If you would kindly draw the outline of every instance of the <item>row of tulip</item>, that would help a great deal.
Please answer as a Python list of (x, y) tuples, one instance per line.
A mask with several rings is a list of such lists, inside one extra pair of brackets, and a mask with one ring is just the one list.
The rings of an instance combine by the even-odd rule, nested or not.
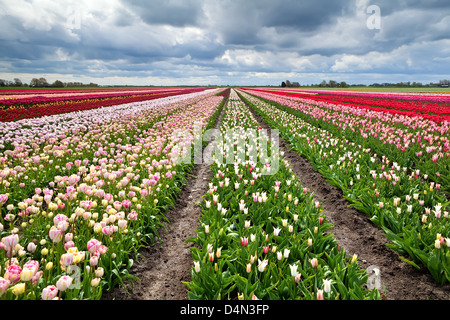
[(22, 119), (32, 118), (77, 111), (82, 111), (133, 102), (145, 101), (183, 94), (202, 91), (206, 88), (181, 88), (177, 90), (173, 90), (145, 91), (139, 93), (133, 92), (106, 93), (96, 94), (87, 94), (82, 96), (32, 97), (28, 98), (0, 100), (0, 122), (16, 121)]
[[(111, 289), (126, 278), (134, 278), (128, 272), (140, 247), (153, 242), (165, 218), (164, 214), (169, 207), (174, 205), (174, 200), (193, 165), (174, 162), (181, 151), (178, 146), (189, 148), (196, 138), (193, 134), (182, 137), (172, 134), (178, 129), (192, 132), (195, 124), (200, 124), (204, 130), (213, 125), (224, 97), (216, 95), (220, 90), (210, 90), (189, 99), (185, 98), (172, 105), (169, 100), (159, 106), (153, 102), (148, 103), (153, 106), (146, 109), (144, 102), (134, 107), (114, 107), (119, 114), (110, 117), (107, 123), (96, 123), (97, 118), (91, 118), (92, 125), (81, 134), (76, 129), (73, 137), (67, 130), (64, 137), (56, 136), (43, 141), (20, 159), (8, 156), (3, 165), (26, 159), (24, 169), (32, 166), (47, 173), (51, 180), (47, 185), (36, 185), (32, 193), (22, 198), (11, 187), (18, 174), (4, 177), (2, 187), (8, 187), (13, 195), (3, 192), (0, 197), (0, 205), (2, 212), (0, 223), (0, 299), (99, 299), (104, 289)], [(74, 148), (72, 153), (65, 152), (60, 156), (45, 152), (62, 145)], [(53, 172), (46, 167), (52, 157), (58, 158), (60, 166)], [(36, 163), (30, 158), (32, 151), (36, 151), (45, 164)], [(84, 153), (76, 148), (79, 141), (92, 146)], [(65, 162), (75, 157), (74, 162)], [(41, 158), (38, 152), (45, 153)], [(44, 179), (38, 183), (49, 182)]]
[[(27, 119), (10, 123), (4, 123), (0, 125), (0, 146), (10, 146), (0, 153), (0, 194), (9, 193), (14, 205), (18, 205), (18, 199), (24, 199), (34, 192), (35, 187), (48, 187), (50, 183), (57, 184), (62, 178), (72, 176), (71, 180), (75, 179), (80, 166), (84, 168), (94, 159), (98, 160), (108, 155), (125, 156), (126, 152), (134, 152), (134, 148), (126, 144), (134, 144), (139, 141), (143, 131), (150, 130), (156, 137), (159, 131), (153, 128), (160, 119), (170, 114), (174, 114), (187, 105), (196, 103), (215, 92), (207, 91), (136, 103), (131, 103), (99, 109), (57, 115), (35, 119)], [(154, 148), (164, 141), (159, 139), (151, 144), (145, 144), (144, 148)], [(153, 155), (161, 151), (152, 149)], [(58, 181), (54, 181), (56, 176)]]
[(441, 284), (450, 281), (450, 228), (447, 209), (450, 204), (440, 189), (439, 185), (429, 181), (417, 170), (400, 166), (383, 155), (375, 154), (368, 148), (354, 142), (346, 136), (346, 132), (334, 133), (301, 119), (299, 111), (286, 106), (274, 105), (248, 94), (243, 93), (244, 97), (270, 125), (278, 129), (295, 150), (310, 160), (313, 166), (331, 183), (341, 188), (345, 197), (359, 210), (369, 215), (372, 221), (383, 229), (392, 243), (387, 245), (410, 258), (401, 258), (418, 268), (425, 266), (437, 282)]
[[(388, 99), (410, 101), (432, 102), (437, 103), (450, 103), (450, 95), (445, 92), (440, 93), (436, 92), (419, 92), (421, 91), (413, 92), (387, 91), (372, 91), (334, 90), (328, 89), (310, 90), (298, 89), (290, 88), (289, 91), (301, 93), (314, 94), (336, 95), (340, 96), (361, 97)], [(282, 89), (286, 91), (286, 88)]]
[(71, 100), (78, 97), (82, 99), (94, 98), (104, 98), (140, 94), (158, 94), (173, 91), (181, 91), (188, 88), (166, 88), (162, 89), (148, 88), (130, 88), (104, 88), (94, 89), (90, 88), (84, 89), (52, 89), (39, 89), (17, 90), (0, 90), (0, 109), (8, 108), (8, 106), (25, 104), (30, 104), (55, 102), (67, 100)]
[(344, 132), (348, 138), (364, 147), (370, 148), (376, 153), (385, 155), (402, 166), (416, 168), (435, 182), (441, 184), (445, 191), (450, 192), (450, 122), (444, 121), (438, 123), (417, 117), (394, 116), (381, 112), (328, 103), (322, 104), (313, 101), (258, 92), (259, 91), (248, 91), (258, 96), (299, 111), (296, 115), (307, 121), (336, 134)]
[[(188, 240), (198, 245), (191, 249), (194, 262), (190, 282), (185, 283), (189, 290), (189, 299), (213, 300), (220, 299), (268, 299), (272, 300), (303, 299), (381, 299), (378, 289), (369, 290), (367, 286), (368, 274), (360, 268), (357, 256), (347, 256), (345, 252), (338, 249), (332, 235), (328, 232), (332, 227), (323, 214), (320, 203), (314, 200), (313, 194), (303, 187), (278, 148), (275, 137), (270, 138), (260, 127), (248, 108), (232, 89), (225, 111), (220, 129), (223, 139), (216, 140), (211, 169), (213, 173), (208, 190), (200, 204), (202, 211), (200, 219), (201, 225), (197, 230), (197, 236)], [(220, 159), (228, 159), (226, 163)]]
[(274, 93), (285, 96), (305, 98), (318, 103), (328, 103), (349, 105), (355, 108), (361, 108), (376, 111), (382, 111), (386, 113), (397, 114), (413, 117), (417, 116), (438, 122), (445, 121), (450, 121), (450, 109), (448, 96), (440, 97), (440, 102), (423, 101), (426, 97), (417, 96), (413, 99), (403, 100), (404, 96), (393, 94), (382, 97), (375, 97), (370, 94), (359, 95), (353, 94), (330, 94), (326, 92), (315, 93), (315, 94), (290, 91), (267, 90), (255, 89), (263, 92)]

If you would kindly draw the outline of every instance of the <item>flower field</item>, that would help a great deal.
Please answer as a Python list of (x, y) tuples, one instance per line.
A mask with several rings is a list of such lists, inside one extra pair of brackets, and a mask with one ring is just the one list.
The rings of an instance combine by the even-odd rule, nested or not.
[(100, 299), (103, 287), (110, 288), (130, 276), (128, 270), (134, 261), (130, 258), (140, 247), (153, 242), (166, 210), (173, 202), (191, 166), (173, 163), (177, 155), (174, 146), (181, 144), (187, 147), (194, 141), (181, 137), (175, 142), (172, 132), (178, 129), (192, 130), (194, 123), (200, 123), (206, 129), (217, 115), (217, 111), (224, 98), (218, 94), (220, 90), (206, 90), (157, 100), (135, 102), (77, 113), (69, 113), (43, 118), (6, 123), (3, 132), (9, 132), (7, 143), (15, 148), (2, 152), (1, 167), (0, 205), (2, 213), (0, 223), (1, 239), (0, 259), (1, 275), (0, 294), (3, 299)]
[(134, 90), (124, 89), (82, 90), (78, 89), (70, 90), (58, 90), (56, 94), (54, 90), (6, 90), (0, 94), (0, 122), (6, 122), (29, 118), (48, 116), (63, 113), (88, 110), (103, 107), (134, 102), (144, 101), (194, 92), (199, 92), (204, 90), (204, 88), (168, 88), (166, 89), (148, 89)]
[[(345, 198), (361, 211), (369, 215), (372, 221), (381, 227), (392, 242), (389, 246), (403, 254), (407, 254), (412, 261), (406, 260), (418, 268), (418, 263), (426, 267), (439, 284), (450, 282), (450, 240), (448, 214), (449, 168), (449, 123), (445, 120), (438, 124), (425, 120), (418, 125), (436, 134), (437, 139), (429, 139), (431, 146), (418, 145), (408, 146), (414, 143), (414, 137), (419, 137), (425, 132), (421, 129), (408, 133), (416, 123), (405, 118), (401, 127), (397, 125), (397, 130), (376, 130), (370, 125), (370, 120), (359, 115), (356, 109), (352, 112), (349, 108), (332, 105), (318, 106), (296, 99), (291, 99), (247, 89), (266, 101), (247, 95), (249, 101), (269, 124), (279, 129), (282, 134), (300, 154), (304, 155), (330, 183), (339, 187), (343, 191)], [(432, 148), (438, 152), (415, 162), (405, 160), (405, 148), (413, 148), (412, 153), (429, 154), (425, 149)], [(383, 113), (372, 115), (378, 119), (377, 123), (379, 128), (394, 128), (393, 121), (383, 120)], [(394, 148), (385, 145), (387, 140), (395, 142), (396, 138), (399, 144)], [(376, 141), (376, 133), (393, 132)], [(369, 134), (375, 138), (369, 140)], [(395, 136), (408, 138), (401, 139)]]
[[(336, 241), (326, 211), (312, 190), (304, 186), (280, 147), (277, 133), (333, 185), (339, 188), (350, 205), (368, 216), (392, 243), (386, 245), (397, 252), (408, 265), (427, 272), (439, 286), (450, 283), (450, 229), (448, 220), (450, 183), (449, 99), (446, 95), (361, 93), (310, 90), (307, 94), (293, 89), (242, 88), (236, 89), (176, 88), (95, 90), (88, 93), (75, 90), (4, 91), (0, 98), (0, 300), (99, 300), (106, 293), (139, 279), (134, 270), (141, 249), (152, 246), (161, 239), (169, 210), (177, 211), (177, 201), (192, 175), (199, 149), (211, 151), (210, 163), (201, 163), (211, 174), (202, 181), (206, 191), (197, 205), (199, 226), (185, 242), (189, 244), (190, 266), (179, 265), (189, 273), (189, 279), (183, 282), (189, 300), (381, 300), (385, 292), (370, 285), (370, 275), (361, 265), (358, 254), (349, 254)], [(271, 135), (263, 129), (257, 117), (271, 127)], [(205, 139), (212, 133), (216, 139)]]
[[(189, 299), (268, 299), (272, 300), (287, 299), (380, 299), (380, 293), (376, 290), (371, 291), (366, 288), (367, 274), (359, 268), (356, 256), (348, 257), (343, 251), (339, 251), (331, 235), (324, 232), (331, 227), (323, 215), (319, 202), (314, 201), (312, 194), (303, 188), (278, 149), (260, 130), (249, 109), (233, 90), (226, 106), (221, 128), (225, 140), (232, 144), (219, 143), (214, 155), (215, 161), (211, 168), (213, 173), (208, 192), (202, 205), (201, 227), (196, 238), (190, 239), (201, 247), (193, 249), (194, 268), (191, 282), (187, 284), (190, 290)], [(251, 147), (239, 157), (239, 139), (245, 140), (243, 144)], [(279, 158), (279, 167), (271, 173), (268, 163), (273, 164), (273, 158)], [(230, 164), (219, 160), (219, 155), (231, 159)], [(250, 156), (253, 147), (259, 151), (255, 157)], [(268, 145), (269, 153), (262, 152), (263, 145)]]

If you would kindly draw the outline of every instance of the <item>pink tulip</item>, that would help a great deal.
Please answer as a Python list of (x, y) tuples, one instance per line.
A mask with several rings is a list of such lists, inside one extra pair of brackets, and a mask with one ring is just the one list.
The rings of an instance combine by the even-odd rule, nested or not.
[(10, 281), (0, 277), (0, 297), (4, 294), (9, 287), (10, 283), (11, 283)]
[(8, 199), (8, 195), (4, 194), (0, 194), (0, 205), (2, 205), (6, 203)]
[(32, 280), (31, 280), (33, 285), (39, 282), (39, 281), (42, 277), (43, 273), (43, 271), (39, 271), (33, 276)]
[(312, 267), (315, 268), (318, 266), (318, 259), (316, 258), (312, 258), (310, 262), (311, 262)]
[(63, 221), (68, 221), (69, 219), (66, 215), (62, 214), (57, 214), (53, 219), (54, 225), (57, 226), (58, 226), (59, 223)]
[(129, 200), (123, 200), (121, 204), (122, 204), (122, 205), (125, 209), (129, 209), (131, 205), (131, 201)]
[(64, 234), (64, 232), (58, 228), (53, 226), (49, 231), (49, 236), (51, 240), (55, 243), (59, 243), (63, 238)]
[(102, 255), (106, 253), (108, 249), (105, 245), (101, 245), (98, 250), (101, 255)]
[(114, 232), (114, 227), (112, 226), (106, 226), (102, 228), (102, 233), (105, 235), (109, 236), (113, 234)]
[(34, 253), (36, 249), (36, 244), (32, 242), (30, 242), (27, 246), (27, 251), (32, 252), (30, 253)]
[(122, 208), (122, 203), (118, 201), (115, 201), (113, 204), (114, 208), (118, 211)]
[(127, 217), (130, 221), (133, 221), (137, 219), (137, 212), (133, 210), (133, 211), (130, 212)]
[(57, 282), (56, 281), (56, 286), (60, 291), (64, 291), (70, 287), (74, 279), (69, 276), (61, 276)]
[(92, 256), (90, 259), (90, 266), (96, 266), (98, 263), (99, 258), (96, 256)]
[(92, 239), (88, 241), (87, 246), (88, 251), (92, 254), (93, 254), (100, 248), (101, 244), (101, 242), (96, 239)]
[(13, 284), (17, 283), (20, 279), (20, 275), (22, 271), (22, 269), (20, 266), (16, 265), (13, 265), (8, 267), (6, 273), (5, 271), (4, 279), (8, 280)]
[(72, 253), (64, 253), (66, 254), (62, 254), (60, 260), (61, 265), (66, 266), (72, 265), (73, 264), (74, 256)]
[(54, 285), (49, 285), (51, 286), (48, 286), (42, 290), (41, 298), (44, 300), (52, 300), (57, 296), (58, 292), (58, 288)]
[(2, 239), (1, 241), (5, 246), (7, 250), (8, 251), (9, 251), (13, 250), (16, 245), (18, 244), (19, 240), (19, 238), (17, 234), (12, 234), (14, 235), (7, 236), (3, 238)]
[(323, 290), (319, 289), (317, 289), (317, 300), (324, 300)]
[(66, 243), (65, 241), (64, 248), (66, 251), (71, 248), (74, 247), (75, 247), (75, 245), (73, 241), (67, 241)]
[(65, 236), (65, 242), (68, 242), (73, 240), (73, 234), (71, 233), (67, 233)]
[(67, 221), (62, 221), (58, 223), (57, 228), (63, 232), (63, 233), (67, 230), (69, 226), (69, 222)]
[(29, 260), (23, 265), (23, 269), (28, 269), (32, 271), (33, 277), (36, 274), (39, 268), (39, 262), (34, 260)]

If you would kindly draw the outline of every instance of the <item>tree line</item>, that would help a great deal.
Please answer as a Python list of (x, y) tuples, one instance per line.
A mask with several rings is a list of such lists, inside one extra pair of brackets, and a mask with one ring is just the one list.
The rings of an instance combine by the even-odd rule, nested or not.
[(0, 87), (43, 87), (43, 88), (48, 87), (62, 88), (65, 87), (98, 87), (98, 84), (94, 83), (85, 84), (81, 82), (63, 82), (59, 80), (56, 80), (52, 83), (50, 83), (43, 77), (39, 78), (33, 78), (29, 84), (23, 82), (18, 78), (14, 78), (12, 81), (8, 80), (0, 79)]
[[(318, 84), (305, 85), (305, 86), (318, 87), (344, 88), (349, 87), (359, 86), (366, 87), (366, 86), (371, 87), (428, 87), (448, 87), (450, 83), (450, 80), (444, 79), (437, 82), (431, 82), (427, 84), (424, 84), (420, 82), (414, 82), (406, 81), (408, 82), (386, 83), (374, 83), (369, 85), (363, 84), (348, 84), (344, 81), (340, 81), (330, 80), (328, 81), (324, 80)], [(299, 82), (293, 82), (286, 80), (281, 83), (281, 87), (300, 87)]]

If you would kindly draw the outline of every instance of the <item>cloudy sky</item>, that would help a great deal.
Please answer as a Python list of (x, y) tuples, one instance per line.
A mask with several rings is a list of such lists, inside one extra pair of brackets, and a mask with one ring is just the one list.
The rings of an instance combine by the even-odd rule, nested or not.
[(0, 79), (12, 80), (15, 76), (28, 83), (33, 77), (45, 77), (50, 83), (56, 80), (93, 82), (103, 85), (276, 85), (287, 79), (305, 84), (320, 83), (323, 79), (368, 84), (380, 82), (417, 81), (427, 83), (450, 78), (450, 0), (194, 0), (65, 0), (0, 0)]

